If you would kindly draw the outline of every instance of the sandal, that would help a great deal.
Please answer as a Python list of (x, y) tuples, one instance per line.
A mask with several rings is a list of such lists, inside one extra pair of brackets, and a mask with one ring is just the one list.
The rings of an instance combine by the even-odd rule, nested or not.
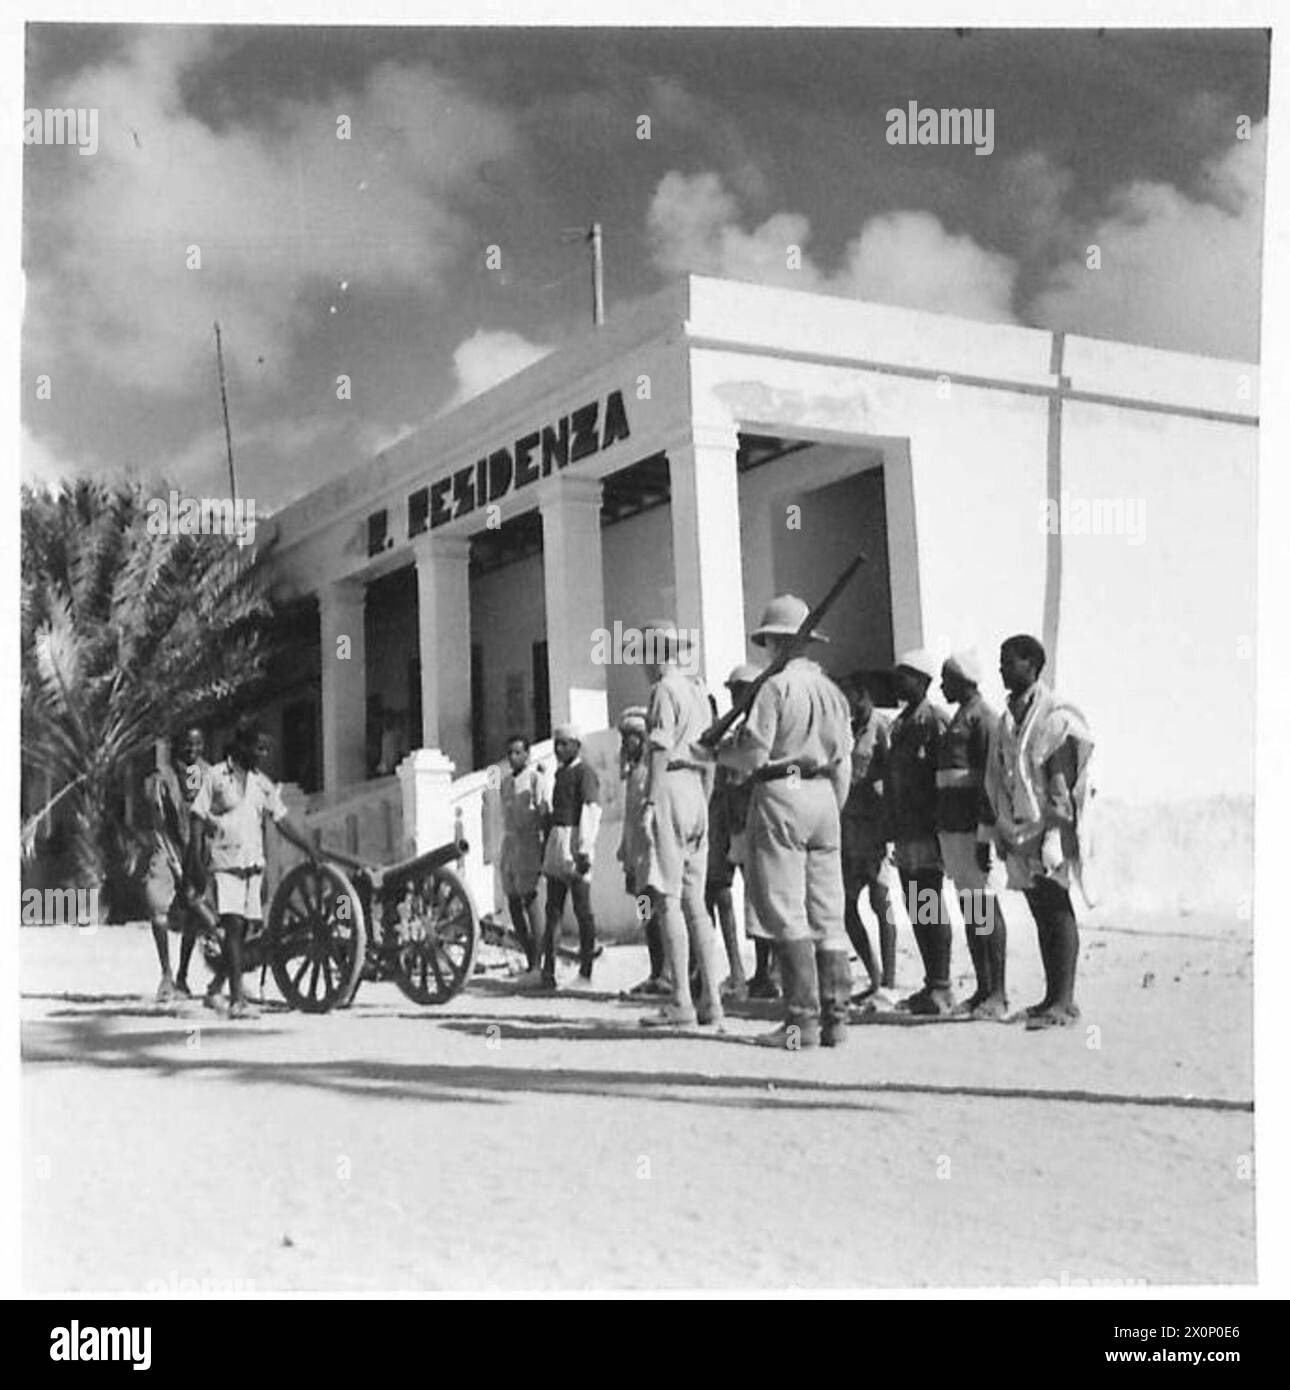
[(1069, 1026), (1075, 1022), (1078, 1013), (1054, 1006), (1043, 1011), (1028, 1015), (1025, 1026), (1027, 1031), (1036, 1031)]

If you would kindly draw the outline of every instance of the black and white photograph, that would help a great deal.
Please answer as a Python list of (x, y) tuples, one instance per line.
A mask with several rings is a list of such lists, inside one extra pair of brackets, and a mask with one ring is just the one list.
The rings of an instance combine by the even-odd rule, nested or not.
[[(1281, 1089), (1286, 921), (1275, 879), (1285, 831), (1285, 689), (1264, 661), (1286, 590), (1265, 575), (1287, 490), (1266, 417), (1284, 409), (1285, 201), (1272, 9), (1047, 6), (1032, 26), (930, 11), (629, 11), (314, 13), (29, 16), (15, 31), (5, 118), (20, 200), (10, 209), (18, 460), (9, 747), (20, 828), (11, 981), (16, 1296), (129, 1298), (135, 1323), (163, 1301), (320, 1295), (976, 1296), (1064, 1301), (1269, 1297), (1282, 1278), (1260, 1095)], [(1087, 1339), (1094, 1360), (1239, 1361), (1241, 1306), (1219, 1302), (1193, 1342), (1162, 1313)], [(52, 1333), (51, 1360), (108, 1359), (111, 1339), (72, 1321)]]

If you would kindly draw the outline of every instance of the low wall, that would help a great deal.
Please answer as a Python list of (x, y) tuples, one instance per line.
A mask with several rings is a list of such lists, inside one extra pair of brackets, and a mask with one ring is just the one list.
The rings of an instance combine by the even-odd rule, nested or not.
[(1219, 797), (1137, 806), (1107, 800), (1098, 808), (1096, 856), (1100, 898), (1097, 917), (1112, 915), (1185, 916), (1201, 913), (1248, 919), (1252, 911), (1254, 859), (1254, 810), (1252, 798)]
[[(1099, 902), (1092, 921), (1129, 917), (1174, 918), (1205, 914), (1230, 919), (1249, 918), (1253, 899), (1253, 799), (1216, 797), (1137, 806), (1103, 798), (1098, 805), (1096, 855)], [(619, 775), (619, 740), (615, 730), (588, 734), (582, 755), (599, 775), (604, 811), (597, 842), (591, 894), (599, 933), (606, 942), (637, 940), (641, 936), (633, 898), (627, 895), (616, 853), (622, 830), (625, 787)], [(305, 825), (322, 831), (323, 844), (347, 849), (379, 863), (398, 858), (402, 832), (402, 810), (397, 778), (369, 783), (339, 806), (305, 811), (302, 797), (291, 809), (304, 811)], [(451, 795), (458, 828), (472, 844), (464, 872), (480, 913), (506, 914), (496, 867), (501, 828), (496, 796), (500, 770), (483, 769), (453, 781)], [(271, 876), (298, 856), (276, 836), (270, 836)], [(549, 741), (534, 746), (533, 758), (552, 769), (555, 760)], [(571, 913), (565, 930), (573, 932)]]

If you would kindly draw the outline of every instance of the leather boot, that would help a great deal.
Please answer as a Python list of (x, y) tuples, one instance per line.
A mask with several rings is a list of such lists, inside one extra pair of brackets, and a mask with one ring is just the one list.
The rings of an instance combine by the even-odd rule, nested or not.
[(816, 958), (822, 1014), (821, 1045), (828, 1047), (839, 1046), (846, 1041), (848, 1013), (851, 985), (851, 974), (846, 951), (824, 950), (817, 946)]
[(805, 939), (778, 943), (776, 955), (780, 965), (785, 1001), (785, 1018), (780, 1027), (755, 1039), (757, 1045), (793, 1050), (815, 1047), (820, 1043), (820, 994), (813, 941)]

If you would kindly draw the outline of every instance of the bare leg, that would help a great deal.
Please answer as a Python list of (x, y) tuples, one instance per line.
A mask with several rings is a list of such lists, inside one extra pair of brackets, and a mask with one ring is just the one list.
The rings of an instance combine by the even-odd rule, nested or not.
[(896, 938), (896, 925), (894, 916), (892, 895), (885, 881), (878, 875), (869, 881), (870, 904), (878, 921), (879, 945), (881, 964), (880, 987), (888, 989), (895, 988)]
[(873, 952), (872, 946), (858, 908), (858, 898), (865, 881), (853, 872), (844, 872), (844, 922), (846, 933), (868, 975), (872, 987), (877, 987), (880, 978)]
[(537, 905), (537, 893), (535, 891), (525, 896), (524, 904), (528, 930), (529, 969), (538, 967), (540, 956), (540, 946), (542, 939), (542, 924)]
[(187, 976), (192, 955), (197, 939), (197, 932), (191, 928), (184, 931), (181, 938), (179, 965), (176, 981), (176, 986), (182, 992), (188, 995), (189, 991)]
[(523, 896), (516, 894), (507, 895), (507, 903), (513, 932), (525, 955), (528, 969), (532, 969), (534, 962), (534, 943), (530, 932), (526, 901)]
[(708, 885), (706, 906), (719, 923), (730, 972), (731, 985), (736, 995), (746, 995), (747, 979), (740, 951), (738, 932), (735, 920), (731, 888), (727, 886)]
[(693, 1008), (690, 985), (690, 945), (689, 932), (679, 896), (657, 894), (658, 914), (663, 939), (665, 958), (672, 977), (672, 1002), (676, 1009), (687, 1012)]
[(170, 959), (167, 921), (164, 917), (161, 921), (154, 920), (151, 929), (162, 976), (156, 995), (158, 1002), (165, 1002), (172, 998), (174, 991), (174, 980), (172, 974)]
[(230, 996), (230, 1007), (236, 1007), (244, 1003), (244, 995), (242, 975), (243, 945), (246, 927), (246, 918), (230, 914), (221, 919), (225, 934), (224, 970), (228, 980)]
[(656, 980), (662, 977), (665, 967), (665, 953), (662, 932), (659, 920), (657, 903), (653, 902), (651, 906), (650, 914), (645, 924), (645, 934), (650, 965), (649, 970), (650, 980)]
[(697, 1002), (701, 1022), (717, 1022), (722, 1019), (723, 1011), (718, 975), (716, 930), (704, 904), (702, 889), (697, 881), (685, 885), (680, 903), (685, 921), (692, 955), (697, 963), (702, 982), (702, 998)]

